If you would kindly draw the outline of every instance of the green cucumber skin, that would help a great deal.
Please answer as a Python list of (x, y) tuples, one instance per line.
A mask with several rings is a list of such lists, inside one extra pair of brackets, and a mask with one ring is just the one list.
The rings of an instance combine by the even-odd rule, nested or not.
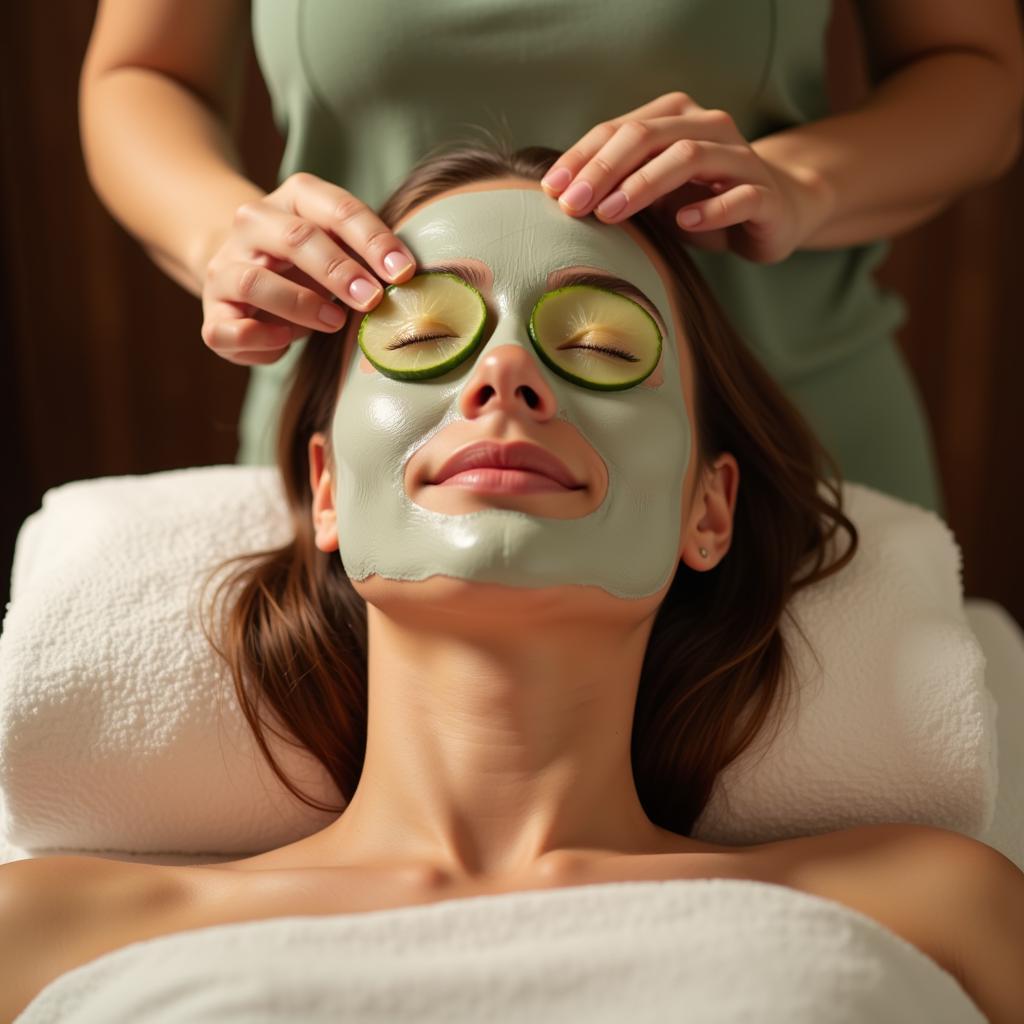
[[(658, 325), (648, 311), (628, 297), (591, 285), (574, 285), (570, 284), (546, 294), (535, 304), (528, 323), (528, 331), (531, 341), (542, 360), (547, 366), (564, 379), (592, 390), (605, 391), (618, 391), (630, 389), (649, 377), (657, 367), (661, 357), (663, 339)], [(560, 293), (575, 288), (585, 288), (601, 292), (629, 302), (643, 313), (650, 322), (658, 339), (655, 357), (649, 369), (638, 377), (632, 380), (615, 384), (604, 384), (592, 382), (573, 374), (556, 363), (552, 357), (547, 353), (538, 339), (535, 322), (535, 314), (543, 299), (551, 298)]]
[[(445, 361), (432, 367), (418, 370), (402, 370), (385, 366), (373, 358), (363, 341), (363, 329), (374, 311), (367, 313), (361, 324), (357, 338), (359, 346), (366, 358), (378, 371), (392, 379), (407, 381), (423, 381), (440, 377), (454, 369), (478, 349), (486, 326), (486, 305), (481, 294), (467, 282), (450, 272), (434, 271), (426, 271), (415, 277), (434, 276), (450, 278), (471, 291), (480, 300), (484, 313), (477, 333), (467, 346)], [(386, 286), (382, 302), (392, 290), (402, 287), (404, 285), (392, 284)]]

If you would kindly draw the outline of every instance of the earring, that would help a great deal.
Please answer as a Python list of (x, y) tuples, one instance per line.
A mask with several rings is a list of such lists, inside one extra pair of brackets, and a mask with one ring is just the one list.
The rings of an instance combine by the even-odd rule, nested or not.
[(708, 557), (708, 550), (703, 546), (699, 548), (700, 557)]

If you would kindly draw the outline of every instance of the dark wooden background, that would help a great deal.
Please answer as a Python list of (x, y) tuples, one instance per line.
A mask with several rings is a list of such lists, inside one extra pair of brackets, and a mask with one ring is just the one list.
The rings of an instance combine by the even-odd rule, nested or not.
[[(236, 423), (249, 371), (213, 355), (200, 340), (201, 303), (164, 275), (101, 206), (86, 179), (78, 136), (77, 81), (95, 10), (95, 3), (50, 4), (9, 4), (0, 70), (2, 237), (0, 288), (0, 599), (6, 604), (15, 536), (25, 517), (40, 506), (44, 490), (72, 480), (235, 461)], [(900, 237), (879, 277), (907, 298), (910, 315), (899, 339), (923, 394), (936, 437), (949, 523), (964, 553), (966, 594), (996, 599), (1024, 623), (1024, 459), (1024, 316), (1021, 303), (1020, 238), (1024, 223), (1024, 164), (1023, 160), (1002, 180), (964, 196), (933, 221)], [(282, 146), (271, 123), (266, 90), (250, 55), (250, 85), (240, 146), (251, 178), (270, 191)], [(856, 104), (867, 88), (852, 0), (840, 0), (830, 28), (830, 86), (838, 110)]]

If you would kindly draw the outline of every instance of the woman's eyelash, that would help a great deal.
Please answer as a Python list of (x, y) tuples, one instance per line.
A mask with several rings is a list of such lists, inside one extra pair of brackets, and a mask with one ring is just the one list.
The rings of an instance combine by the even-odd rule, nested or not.
[(638, 362), (640, 358), (635, 355), (616, 348), (602, 346), (585, 345), (569, 346), (573, 348), (581, 349), (585, 351), (593, 351), (605, 353), (616, 356), (631, 362)]
[(386, 347), (390, 350), (394, 350), (402, 348), (414, 343), (435, 340), (439, 340), (452, 337), (452, 335), (441, 333), (423, 336), (410, 336), (398, 339), (393, 343)]

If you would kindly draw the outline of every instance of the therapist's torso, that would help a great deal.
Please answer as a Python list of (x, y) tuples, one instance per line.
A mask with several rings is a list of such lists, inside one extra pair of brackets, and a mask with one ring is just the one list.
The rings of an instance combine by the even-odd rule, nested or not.
[[(286, 143), (278, 181), (300, 169), (341, 185), (376, 209), (427, 152), (462, 140), (484, 142), (494, 135), (513, 148), (543, 144), (562, 153), (599, 122), (622, 115), (669, 91), (684, 90), (703, 107), (727, 110), (747, 140), (828, 116), (824, 44), (832, 6), (829, 0), (437, 0), (419, 4), (385, 0), (364, 4), (323, 0), (252, 0), (252, 25), (257, 56), (272, 99), (275, 121)], [(779, 264), (758, 264), (729, 252), (688, 250), (740, 334), (804, 413), (850, 478), (936, 509), (940, 503), (927, 417), (895, 343), (895, 329), (905, 320), (904, 300), (879, 286), (872, 274), (888, 252), (887, 241), (836, 249), (797, 251)], [(301, 340), (274, 364), (253, 367), (242, 418), (240, 462), (273, 462), (273, 408), (302, 345)]]
[[(253, 31), (258, 58), (272, 98), (275, 120), (286, 142), (278, 180), (300, 169), (342, 185), (371, 207), (377, 207), (431, 148), (461, 138), (480, 142), (492, 131), (516, 146), (545, 145), (563, 152), (598, 122), (621, 115), (665, 93), (682, 89), (704, 107), (728, 110), (747, 140), (829, 114), (825, 86), (825, 34), (832, 4), (824, 0), (636, 0), (630, 3), (569, 0), (434, 0), (420, 4), (383, 0), (370, 4), (339, 3), (335, 0), (253, 0)], [(734, 323), (774, 376), (784, 381), (851, 354), (860, 346), (887, 335), (904, 319), (902, 299), (877, 287), (871, 272), (886, 254), (887, 242), (841, 249), (797, 252), (784, 262), (766, 267), (730, 253), (689, 250)]]

